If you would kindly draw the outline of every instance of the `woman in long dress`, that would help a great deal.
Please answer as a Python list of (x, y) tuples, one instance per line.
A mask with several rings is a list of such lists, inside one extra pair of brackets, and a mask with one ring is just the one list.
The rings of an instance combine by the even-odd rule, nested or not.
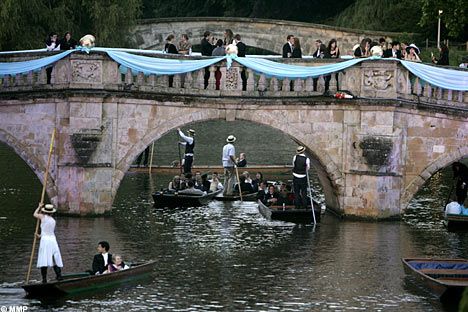
[(56, 210), (53, 205), (48, 204), (43, 207), (39, 206), (34, 212), (33, 216), (41, 221), (41, 229), (39, 250), (38, 254), (37, 267), (41, 269), (42, 281), (43, 283), (47, 283), (47, 267), (53, 267), (57, 280), (62, 280), (61, 271), (63, 264), (62, 259), (58, 244), (54, 233), (56, 222), (52, 215)]

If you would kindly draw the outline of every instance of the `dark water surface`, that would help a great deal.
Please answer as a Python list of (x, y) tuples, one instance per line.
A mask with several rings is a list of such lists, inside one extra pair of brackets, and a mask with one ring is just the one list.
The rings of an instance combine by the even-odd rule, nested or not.
[[(112, 252), (122, 254), (126, 260), (153, 259), (158, 262), (150, 279), (130, 287), (62, 299), (54, 302), (43, 302), (24, 298), (24, 291), (18, 286), (25, 280), (35, 223), (32, 213), (40, 197), (41, 185), (22, 161), (4, 146), (0, 147), (0, 306), (25, 305), (29, 310), (80, 311), (290, 311), (447, 311), (436, 298), (405, 277), (400, 257), (419, 256), (468, 257), (468, 235), (449, 233), (442, 226), (440, 208), (445, 201), (450, 177), (449, 170), (436, 174), (413, 201), (403, 221), (375, 223), (342, 221), (327, 213), (317, 228), (264, 220), (253, 203), (230, 203), (212, 202), (207, 207), (172, 211), (157, 211), (152, 208), (151, 189), (165, 183), (169, 177), (155, 174), (150, 180), (147, 174), (131, 173), (124, 179), (115, 202), (112, 216), (103, 218), (82, 218), (58, 217), (56, 232), (65, 265), (64, 271), (77, 271), (89, 269), (98, 240), (109, 240)], [(32, 279), (40, 279), (39, 271), (34, 267)]]

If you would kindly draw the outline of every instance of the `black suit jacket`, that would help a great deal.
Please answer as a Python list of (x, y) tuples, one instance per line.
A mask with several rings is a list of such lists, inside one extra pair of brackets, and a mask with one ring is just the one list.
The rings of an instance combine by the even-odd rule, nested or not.
[(238, 57), (245, 57), (246, 55), (246, 45), (242, 42), (238, 42), (236, 45), (238, 49)]
[(282, 51), (282, 57), (284, 58), (288, 58), (288, 53), (291, 53), (292, 56), (292, 49), (290, 44), (289, 43), (285, 43), (287, 44), (284, 44)]
[[(92, 273), (95, 274), (98, 272), (101, 274), (107, 269), (104, 264), (104, 259), (102, 255), (103, 254), (98, 254), (94, 256), (93, 260), (92, 269)], [(109, 264), (113, 264), (112, 260), (112, 256), (109, 252), (108, 254), (108, 259), (107, 263)]]
[[(393, 54), (392, 49), (386, 49), (383, 54), (383, 57), (386, 58), (392, 58), (393, 56)], [(400, 50), (397, 50), (396, 52), (396, 56), (398, 59), (402, 59), (402, 55)]]

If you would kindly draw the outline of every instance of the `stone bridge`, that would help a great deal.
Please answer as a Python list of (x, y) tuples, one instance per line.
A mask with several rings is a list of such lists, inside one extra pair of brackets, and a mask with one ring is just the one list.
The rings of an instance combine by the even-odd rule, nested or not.
[[(53, 68), (51, 84), (46, 84), (46, 71), (0, 78), (0, 140), (12, 148), (31, 168), (42, 182), (44, 175), (50, 138), (53, 128), (58, 132), (47, 189), (48, 195), (62, 213), (82, 215), (101, 214), (110, 211), (120, 183), (133, 161), (147, 146), (168, 132), (191, 123), (215, 119), (230, 121), (246, 120), (280, 130), (307, 148), (323, 187), (328, 208), (346, 216), (381, 219), (398, 217), (418, 190), (430, 176), (455, 161), (468, 156), (468, 96), (466, 92), (438, 89), (422, 83), (396, 61), (365, 61), (338, 74), (340, 88), (351, 91), (358, 98), (345, 100), (322, 96), (324, 80), (320, 78), (318, 91), (313, 91), (311, 79), (291, 81), (265, 77), (248, 70), (247, 91), (241, 91), (240, 67), (236, 62), (231, 70), (226, 69), (224, 62), (211, 66), (208, 87), (204, 88), (204, 70), (173, 77), (173, 87), (168, 87), (168, 76), (121, 74), (116, 63), (105, 54), (95, 52), (90, 54), (74, 53), (58, 62)], [(44, 54), (20, 54), (0, 57), (1, 62), (37, 58)], [(320, 65), (331, 60), (279, 60), (310, 66)], [(218, 91), (213, 73), (218, 69), (222, 72)]]
[(349, 29), (317, 24), (278, 20), (228, 17), (217, 18), (209, 17), (189, 17), (185, 18), (168, 18), (140, 20), (134, 31), (136, 42), (140, 49), (152, 49), (163, 50), (166, 37), (170, 34), (175, 34), (177, 43), (181, 34), (188, 34), (192, 44), (200, 44), (204, 32), (208, 30), (212, 32), (216, 38), (222, 39), (224, 30), (231, 29), (235, 34), (239, 33), (246, 45), (259, 48), (280, 54), (285, 43), (287, 35), (292, 34), (298, 37), (301, 41), (303, 55), (311, 55), (316, 49), (315, 40), (320, 39), (326, 45), (331, 38), (337, 39), (342, 55), (351, 50), (353, 46), (364, 38), (369, 37), (376, 40), (382, 36), (389, 41), (402, 35), (398, 33), (394, 33)]

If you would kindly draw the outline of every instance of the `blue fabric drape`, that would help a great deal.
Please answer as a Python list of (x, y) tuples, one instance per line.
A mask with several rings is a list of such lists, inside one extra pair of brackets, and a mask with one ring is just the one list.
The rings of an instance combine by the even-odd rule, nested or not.
[(416, 76), (434, 86), (439, 87), (445, 89), (461, 91), (468, 91), (468, 72), (460, 70), (455, 70), (433, 66), (407, 61), (401, 61), (402, 65), (406, 68), (412, 73)]
[[(347, 61), (319, 66), (302, 66), (285, 64), (261, 58), (240, 58), (236, 56), (219, 57), (196, 60), (185, 60), (160, 58), (131, 54), (120, 49), (106, 48), (93, 48), (89, 51), (98, 51), (105, 52), (115, 61), (120, 64), (123, 74), (129, 67), (134, 73), (141, 72), (145, 74), (168, 75), (181, 74), (198, 70), (214, 64), (226, 59), (230, 63), (234, 60), (244, 66), (250, 68), (254, 71), (272, 77), (296, 79), (298, 78), (317, 77), (340, 71), (364, 61), (381, 58), (368, 58), (352, 59)], [(449, 90), (468, 91), (468, 71), (455, 70), (406, 61), (400, 61), (411, 73), (434, 86)], [(0, 77), (7, 75), (14, 75), (34, 71), (58, 61), (73, 52), (79, 52), (79, 50), (69, 50), (61, 53), (29, 61), (0, 63)], [(145, 54), (145, 50), (134, 50)], [(381, 59), (385, 60), (396, 60), (394, 59)]]
[(257, 72), (263, 73), (268, 76), (272, 76), (280, 78), (290, 78), (294, 79), (312, 77), (317, 77), (335, 72), (340, 71), (368, 59), (353, 59), (348, 61), (318, 66), (302, 66), (285, 64), (263, 59), (243, 58), (235, 57), (235, 61)]
[(120, 68), (124, 74), (126, 72), (126, 68), (130, 68), (135, 73), (142, 72), (147, 75), (149, 74), (164, 75), (172, 75), (192, 72), (204, 68), (221, 61), (223, 57), (214, 58), (199, 60), (185, 60), (171, 59), (157, 58), (130, 54), (125, 52), (111, 51), (107, 51), (107, 54), (115, 61), (125, 68)]
[(61, 53), (46, 57), (27, 61), (17, 62), (4, 62), (0, 63), (0, 76), (9, 75), (14, 75), (22, 73), (26, 73), (30, 71), (34, 71), (47, 66), (58, 61), (73, 52), (73, 50), (69, 50)]

